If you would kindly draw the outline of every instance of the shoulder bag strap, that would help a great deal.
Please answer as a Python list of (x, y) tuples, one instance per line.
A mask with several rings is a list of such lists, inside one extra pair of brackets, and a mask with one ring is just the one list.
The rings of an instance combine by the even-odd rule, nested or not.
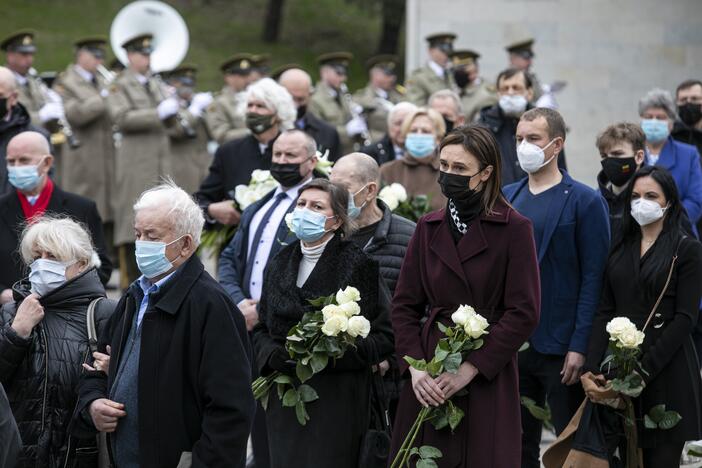
[(95, 312), (97, 305), (105, 297), (99, 297), (90, 302), (87, 311), (87, 318), (86, 322), (90, 349), (91, 353), (97, 351), (97, 334), (95, 322)]
[(676, 251), (672, 259), (671, 265), (668, 273), (667, 278), (662, 290), (649, 315), (642, 330), (644, 332), (654, 316), (656, 311), (662, 300), (671, 280), (674, 269), (678, 255), (679, 250), (681, 243), (688, 237), (685, 235), (681, 237), (676, 248)]

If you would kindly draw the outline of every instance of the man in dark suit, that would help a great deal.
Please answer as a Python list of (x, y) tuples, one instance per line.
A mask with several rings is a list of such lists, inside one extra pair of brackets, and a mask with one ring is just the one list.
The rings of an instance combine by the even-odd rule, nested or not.
[[(257, 304), (261, 296), (264, 271), (269, 259), (274, 257), (280, 249), (297, 239), (285, 223), (285, 216), (294, 209), (299, 189), (313, 177), (313, 171), (317, 161), (316, 152), (316, 142), (307, 134), (299, 130), (290, 130), (283, 133), (274, 143), (271, 172), (281, 186), (244, 210), (239, 227), (234, 237), (220, 257), (218, 273), (220, 283), (238, 306), (246, 321), (246, 325), (249, 333), (258, 322)], [(264, 414), (259, 405), (252, 433), (252, 439), (256, 468), (268, 468), (268, 447)]]
[(388, 132), (383, 138), (361, 149), (360, 152), (367, 154), (375, 159), (379, 165), (399, 159), (404, 156), (404, 142), (401, 135), (402, 124), (404, 121), (405, 117), (417, 109), (415, 105), (409, 102), (400, 102), (391, 109), (388, 114)]
[[(530, 347), (518, 354), (520, 396), (531, 398), (541, 407), (547, 401), (551, 410), (556, 433), (560, 433), (571, 419), (584, 397), (579, 378), (587, 350), (593, 318), (598, 305), (610, 242), (609, 218), (606, 203), (600, 194), (591, 188), (574, 180), (558, 166), (558, 159), (563, 149), (566, 133), (566, 125), (559, 113), (548, 108), (536, 108), (523, 113), (516, 129), (517, 155), (521, 167), (529, 176), (504, 188), (504, 194), (510, 204), (532, 222), (540, 270), (541, 305), (539, 326), (529, 340)], [(542, 423), (522, 407), (522, 468), (538, 468)]]
[(329, 161), (335, 161), (342, 156), (340, 148), (340, 140), (336, 128), (321, 120), (311, 113), (307, 111), (307, 106), (309, 102), (312, 90), (312, 81), (310, 75), (304, 71), (298, 68), (292, 68), (282, 73), (278, 81), (291, 95), (295, 103), (297, 110), (297, 117), (295, 123), (295, 127), (310, 135), (316, 142), (318, 146), (318, 150), (322, 153), (329, 151)]
[(25, 267), (17, 252), (23, 227), (35, 217), (47, 214), (71, 217), (87, 226), (101, 261), (99, 274), (103, 284), (108, 283), (112, 270), (112, 264), (107, 255), (101, 219), (95, 203), (88, 199), (62, 190), (54, 184), (49, 175), (54, 159), (49, 152), (49, 145), (45, 137), (37, 132), (28, 131), (19, 134), (8, 142), (7, 153), (8, 180), (15, 189), (0, 197), (0, 269), (0, 304), (13, 300), (11, 288), (14, 283), (25, 276)]

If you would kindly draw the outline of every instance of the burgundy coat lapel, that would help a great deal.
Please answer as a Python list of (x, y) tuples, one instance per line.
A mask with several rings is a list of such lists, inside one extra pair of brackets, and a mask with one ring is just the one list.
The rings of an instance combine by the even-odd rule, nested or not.
[(443, 210), (439, 214), (442, 218), (440, 222), (436, 227), (431, 239), (431, 250), (454, 274), (458, 276), (467, 290), (470, 290), (461, 262), (457, 248), (450, 232), (450, 228)]

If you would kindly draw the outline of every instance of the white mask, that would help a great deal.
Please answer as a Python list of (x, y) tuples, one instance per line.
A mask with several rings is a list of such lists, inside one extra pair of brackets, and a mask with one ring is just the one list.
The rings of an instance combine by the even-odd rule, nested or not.
[(38, 258), (30, 266), (29, 280), (31, 284), (31, 291), (38, 294), (39, 296), (43, 296), (66, 282), (66, 268), (72, 264), (69, 262), (64, 262), (48, 259)]
[(545, 157), (544, 150), (550, 146), (556, 139), (552, 139), (544, 148), (539, 147), (539, 146), (524, 140), (517, 146), (517, 154), (520, 167), (526, 172), (530, 174), (536, 172), (550, 162), (556, 155), (555, 153), (548, 161), (545, 161)]
[(642, 227), (657, 221), (662, 218), (667, 207), (663, 209), (656, 201), (639, 198), (631, 202), (631, 215), (637, 222)]
[(502, 110), (504, 114), (512, 116), (518, 116), (522, 114), (526, 109), (527, 103), (527, 98), (521, 95), (504, 95), (499, 98), (499, 106)]

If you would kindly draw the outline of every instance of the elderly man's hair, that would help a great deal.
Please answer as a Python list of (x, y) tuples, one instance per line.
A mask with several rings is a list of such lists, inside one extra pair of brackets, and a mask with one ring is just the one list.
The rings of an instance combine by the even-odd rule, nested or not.
[[(339, 166), (342, 161), (350, 163), (350, 165), (353, 169), (352, 178), (362, 185), (365, 185), (374, 182), (379, 183), (380, 177), (379, 165), (375, 159), (365, 153), (355, 152), (344, 156), (337, 161), (334, 165)], [(334, 170), (332, 167), (332, 174)]]
[(90, 267), (98, 268), (101, 264), (100, 260), (96, 252), (88, 230), (85, 226), (66, 216), (58, 216), (44, 215), (38, 220), (26, 226), (21, 236), (20, 251), (22, 259), (26, 265), (30, 265), (35, 259), (39, 258), (42, 252), (50, 253), (57, 260), (68, 263), (85, 262)]
[(301, 130), (297, 129), (290, 129), (285, 131), (280, 135), (300, 135), (304, 138), (306, 154), (310, 157), (314, 156), (317, 152), (317, 144), (313, 137), (307, 133)]
[(408, 113), (416, 111), (418, 107), (414, 104), (410, 102), (406, 101), (402, 101), (393, 106), (389, 112), (387, 121), (389, 126), (392, 120), (398, 112), (404, 111)]
[(47, 155), (51, 154), (51, 148), (48, 140), (46, 136), (39, 132), (35, 131), (26, 131), (16, 134), (8, 143), (9, 147), (13, 142), (13, 141), (30, 139), (32, 146), (38, 153), (43, 155)]
[(449, 99), (453, 101), (456, 111), (457, 115), (463, 115), (464, 111), (462, 103), (460, 98), (458, 94), (451, 90), (447, 89), (443, 89), (433, 93), (430, 97), (428, 103), (429, 107), (432, 108), (433, 104), (436, 100), (445, 99)]
[(535, 120), (540, 117), (544, 118), (547, 124), (549, 138), (552, 139), (559, 137), (565, 141), (566, 135), (566, 125), (564, 120), (560, 113), (552, 109), (538, 107), (540, 108), (534, 108), (527, 111), (522, 115), (520, 120), (522, 120), (530, 122)]
[(669, 91), (659, 88), (654, 88), (648, 92), (639, 100), (638, 109), (640, 117), (648, 110), (652, 108), (656, 108), (663, 109), (671, 120), (676, 120), (677, 116), (675, 104)]
[(166, 215), (171, 221), (176, 237), (180, 237), (184, 235), (190, 235), (194, 241), (195, 247), (199, 245), (202, 230), (205, 222), (202, 210), (190, 195), (170, 179), (166, 179), (163, 183), (142, 193), (133, 207), (135, 213), (144, 209), (167, 208)]
[(9, 68), (0, 65), (0, 83), (4, 84), (7, 88), (9, 92), (13, 92), (17, 91), (17, 81), (13, 73)]
[(242, 100), (241, 107), (242, 114), (245, 114), (247, 104), (250, 99), (257, 99), (263, 101), (268, 109), (272, 110), (276, 114), (280, 120), (280, 126), (283, 131), (294, 127), (294, 123), (297, 113), (293, 99), (289, 92), (282, 86), (270, 78), (266, 77), (259, 80), (248, 87), (246, 92), (245, 99)]

